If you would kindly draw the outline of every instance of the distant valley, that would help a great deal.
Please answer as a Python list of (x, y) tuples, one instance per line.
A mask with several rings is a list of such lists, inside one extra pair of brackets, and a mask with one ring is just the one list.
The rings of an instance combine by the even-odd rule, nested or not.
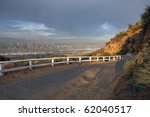
[(23, 39), (5, 38), (0, 38), (0, 55), (19, 55), (36, 54), (50, 54), (55, 55), (72, 54), (87, 54), (97, 50), (101, 47), (102, 47), (104, 42), (101, 43), (101, 42), (97, 40), (95, 41), (91, 40), (79, 39), (81, 40), (73, 39), (37, 39)]

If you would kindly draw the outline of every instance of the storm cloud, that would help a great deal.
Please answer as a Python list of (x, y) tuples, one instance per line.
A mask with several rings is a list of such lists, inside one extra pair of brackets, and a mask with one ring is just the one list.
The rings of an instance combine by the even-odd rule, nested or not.
[[(50, 36), (48, 37), (55, 36), (97, 36), (114, 35), (121, 30), (125, 29), (129, 23), (134, 23), (140, 20), (140, 15), (143, 13), (145, 6), (149, 4), (149, 0), (0, 0), (0, 32), (1, 30), (0, 36), (5, 36), (5, 33), (10, 34), (17, 33), (17, 31), (25, 35), (32, 35)], [(29, 34), (29, 30), (30, 32), (32, 34)]]

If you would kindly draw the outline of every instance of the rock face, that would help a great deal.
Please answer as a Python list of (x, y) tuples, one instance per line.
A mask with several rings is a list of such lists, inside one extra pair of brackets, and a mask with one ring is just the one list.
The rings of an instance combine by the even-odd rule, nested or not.
[(150, 47), (150, 6), (147, 6), (147, 7), (141, 17), (141, 20), (134, 25), (129, 24), (128, 27), (127, 31), (120, 32), (120, 33), (116, 35), (112, 40), (107, 43), (106, 42), (106, 46), (103, 49), (103, 53), (107, 53), (114, 54), (114, 53), (119, 54), (123, 54), (132, 53), (136, 54), (142, 50), (144, 48)]
[[(142, 36), (141, 29), (140, 29), (135, 32), (128, 32), (128, 34), (119, 40), (112, 40), (106, 44), (106, 46), (104, 48), (104, 52), (107, 52), (112, 54), (120, 52), (122, 49), (127, 49), (126, 46), (130, 46), (129, 43), (133, 41), (134, 44), (134, 41), (139, 40), (141, 37)], [(130, 48), (132, 48), (131, 46)]]

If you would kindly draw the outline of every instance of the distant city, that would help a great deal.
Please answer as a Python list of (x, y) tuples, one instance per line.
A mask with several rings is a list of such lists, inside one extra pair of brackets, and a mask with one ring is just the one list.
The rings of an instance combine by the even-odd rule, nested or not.
[(39, 40), (40, 39), (36, 40), (19, 39), (5, 38), (1, 38), (0, 41), (0, 55), (9, 56), (13, 56), (30, 55), (44, 55), (42, 54), (57, 55), (74, 54), (88, 54), (93, 52), (101, 48), (102, 44), (101, 43), (97, 41), (87, 40), (88, 41), (83, 40), (63, 39), (56, 39), (58, 40), (53, 39), (45, 40), (47, 39)]
[(59, 49), (56, 51), (57, 50), (53, 51), (47, 51), (47, 52), (43, 50), (43, 53), (42, 51), (28, 52), (21, 51), (13, 52), (0, 52), (0, 55), (21, 55), (36, 54), (79, 54), (77, 53), (87, 54), (95, 51), (99, 49), (100, 48), (90, 48), (76, 49), (72, 50), (74, 49), (70, 50), (69, 51), (69, 47), (68, 50), (59, 50)]

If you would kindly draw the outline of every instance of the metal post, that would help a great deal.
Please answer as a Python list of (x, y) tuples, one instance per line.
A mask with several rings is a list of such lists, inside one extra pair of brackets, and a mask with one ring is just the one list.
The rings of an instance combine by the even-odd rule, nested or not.
[(29, 60), (29, 69), (32, 70), (32, 60)]
[(69, 64), (69, 57), (67, 57), (67, 64)]
[(3, 70), (3, 66), (4, 65), (0, 64), (0, 76), (3, 76), (4, 75)]
[(82, 61), (82, 58), (80, 56), (79, 58), (79, 63), (83, 62)]
[(52, 62), (51, 60), (52, 63), (52, 66), (54, 66), (54, 58), (52, 58)]

